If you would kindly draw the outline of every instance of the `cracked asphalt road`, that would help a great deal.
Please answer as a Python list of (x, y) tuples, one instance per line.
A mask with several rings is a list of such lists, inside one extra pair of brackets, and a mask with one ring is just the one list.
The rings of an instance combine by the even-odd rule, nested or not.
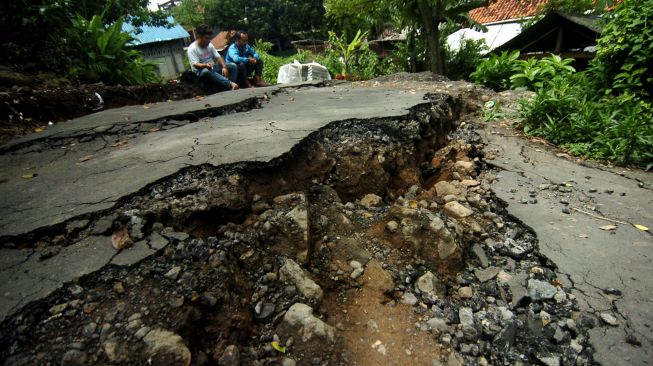
[[(347, 85), (316, 88), (309, 83), (298, 87), (283, 88), (275, 87), (216, 94), (202, 99), (161, 103), (148, 108), (133, 106), (99, 112), (55, 127), (42, 134), (34, 134), (11, 142), (1, 147), (0, 168), (0, 238), (21, 235), (62, 223), (81, 215), (99, 212), (111, 208), (121, 199), (187, 167), (207, 164), (218, 166), (244, 162), (268, 162), (290, 152), (298, 142), (319, 129), (333, 122), (348, 120), (390, 118), (407, 115), (411, 107), (425, 102), (425, 93), (411, 93), (395, 90), (373, 90), (354, 89)], [(129, 265), (154, 252), (145, 241), (117, 255), (104, 236), (93, 236), (64, 248), (56, 256), (44, 260), (31, 249), (0, 249), (0, 320), (24, 305), (47, 295), (65, 283), (97, 270), (108, 264)], [(206, 105), (221, 108), (238, 105), (240, 112), (213, 117), (209, 115), (196, 121), (169, 123), (170, 115), (206, 115)], [(254, 97), (262, 101), (260, 109), (242, 110), (243, 105)], [(129, 125), (128, 133), (107, 133), (123, 130)]]
[[(639, 230), (632, 225), (639, 224), (653, 229), (653, 174), (635, 170), (612, 169), (583, 166), (562, 155), (558, 156), (544, 145), (517, 137), (511, 128), (490, 122), (486, 127), (483, 138), (488, 145), (487, 150), (496, 154), (491, 162), (500, 169), (499, 178), (493, 185), (496, 196), (509, 203), (508, 211), (535, 231), (539, 239), (541, 252), (556, 264), (562, 281), (578, 299), (582, 309), (595, 314), (600, 321), (601, 314), (611, 314), (617, 318), (619, 325), (596, 327), (590, 331), (590, 341), (596, 350), (595, 357), (602, 365), (644, 365), (653, 363), (653, 259), (653, 234)], [(614, 230), (603, 230), (599, 227), (613, 224), (618, 227)], [(570, 214), (562, 212), (566, 208)]]
[[(36, 229), (61, 223), (73, 217), (110, 208), (121, 198), (137, 192), (149, 184), (168, 176), (186, 167), (204, 164), (221, 165), (249, 161), (267, 162), (288, 152), (298, 141), (331, 122), (343, 120), (393, 117), (407, 113), (408, 108), (423, 102), (424, 93), (408, 93), (403, 91), (354, 89), (349, 86), (338, 86), (315, 88), (309, 85), (301, 88), (263, 88), (218, 94), (197, 100), (160, 103), (147, 109), (142, 106), (134, 106), (104, 111), (64, 124), (41, 135), (34, 135), (14, 141), (2, 147), (4, 153), (0, 157), (0, 193), (3, 199), (0, 209), (0, 236), (12, 236), (27, 233)], [(252, 98), (262, 98), (262, 108), (218, 117), (205, 117), (193, 123), (182, 123), (162, 129), (130, 129), (136, 132), (119, 135), (102, 135), (116, 127), (169, 119), (171, 115), (200, 114), (207, 104), (213, 107), (238, 105)]]
[[(364, 89), (342, 84), (323, 88), (265, 88), (218, 94), (204, 99), (128, 107), (97, 113), (15, 141), (0, 147), (0, 236), (19, 235), (85, 214), (110, 208), (120, 199), (186, 167), (206, 164), (219, 165), (247, 161), (267, 162), (289, 151), (299, 141), (330, 122), (342, 120), (391, 117), (406, 114), (408, 108), (422, 102), (427, 89), (416, 92), (378, 88)], [(603, 312), (617, 317), (618, 325), (596, 327), (590, 332), (596, 359), (604, 365), (647, 365), (653, 361), (653, 265), (653, 236), (631, 226), (638, 223), (653, 229), (653, 174), (634, 170), (619, 175), (620, 171), (586, 166), (558, 156), (545, 146), (516, 137), (512, 129), (490, 122), (482, 132), (489, 151), (496, 152), (492, 163), (501, 171), (493, 187), (498, 197), (509, 203), (508, 211), (535, 231), (539, 239), (541, 252), (555, 263), (564, 285), (572, 289), (583, 309), (600, 317)], [(33, 250), (3, 249), (0, 255), (0, 318), (32, 300), (45, 296), (66, 282), (111, 263), (128, 264), (152, 251), (147, 242), (136, 245), (121, 258), (106, 245), (106, 238), (91, 237), (87, 240), (65, 248), (54, 257), (42, 262)], [(252, 100), (260, 101), (263, 108), (215, 117), (206, 109), (250, 105)], [(604, 231), (599, 227), (614, 223), (593, 217), (604, 217), (629, 224), (616, 224), (616, 230)], [(34, 178), (22, 178), (35, 173)]]

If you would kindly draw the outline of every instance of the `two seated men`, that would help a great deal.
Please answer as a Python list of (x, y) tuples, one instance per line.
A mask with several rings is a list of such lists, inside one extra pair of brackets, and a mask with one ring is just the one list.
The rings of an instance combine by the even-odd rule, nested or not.
[[(208, 25), (201, 25), (196, 28), (198, 39), (188, 47), (188, 56), (192, 71), (196, 74), (201, 81), (208, 85), (217, 87), (221, 89), (238, 89), (239, 85), (248, 88), (253, 86), (249, 80), (249, 75), (254, 71), (254, 86), (266, 86), (262, 79), (263, 64), (259, 56), (248, 43), (248, 35), (244, 32), (240, 31), (236, 33), (236, 41), (229, 47), (225, 62), (211, 42), (212, 30)], [(215, 65), (220, 65), (219, 70)]]

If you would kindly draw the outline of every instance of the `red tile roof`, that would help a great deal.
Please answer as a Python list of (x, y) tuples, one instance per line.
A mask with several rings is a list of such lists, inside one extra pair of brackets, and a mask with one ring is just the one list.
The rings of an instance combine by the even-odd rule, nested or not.
[(229, 44), (230, 39), (235, 35), (236, 31), (232, 30), (233, 31), (222, 31), (211, 40), (211, 44), (219, 51), (221, 51), (225, 49)]
[(548, 0), (499, 0), (486, 7), (480, 8), (470, 11), (470, 17), (476, 21), (483, 24), (512, 19), (518, 19), (522, 17), (534, 15), (537, 11), (539, 6), (548, 2)]

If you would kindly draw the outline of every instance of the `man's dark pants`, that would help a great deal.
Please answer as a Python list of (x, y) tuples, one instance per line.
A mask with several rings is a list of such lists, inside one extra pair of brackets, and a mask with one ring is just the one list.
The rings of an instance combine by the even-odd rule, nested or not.
[(238, 79), (237, 83), (240, 85), (243, 85), (247, 79), (248, 79), (252, 72), (254, 72), (256, 76), (262, 76), (263, 68), (263, 60), (259, 60), (254, 65), (249, 62), (241, 62), (237, 63), (238, 75)]

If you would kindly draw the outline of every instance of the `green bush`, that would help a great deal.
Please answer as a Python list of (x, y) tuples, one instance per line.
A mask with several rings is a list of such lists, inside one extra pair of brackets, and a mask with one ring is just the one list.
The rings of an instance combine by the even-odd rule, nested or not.
[(156, 63), (145, 61), (140, 51), (130, 47), (129, 43), (133, 41), (133, 37), (128, 33), (122, 31), (123, 20), (120, 19), (109, 26), (104, 26), (101, 16), (93, 16), (90, 21), (78, 15), (74, 23), (70, 41), (73, 49), (80, 50), (78, 54), (73, 55), (72, 64), (69, 70), (69, 76), (76, 78), (82, 78), (90, 81), (100, 80), (107, 84), (124, 84), (137, 85), (160, 81), (156, 73), (157, 67)]
[(445, 76), (452, 80), (469, 80), (471, 73), (475, 71), (478, 64), (482, 63), (482, 54), (488, 50), (488, 48), (484, 40), (477, 40), (465, 38), (462, 38), (460, 46), (457, 50), (453, 50), (445, 43), (444, 53), (445, 55)]
[(604, 159), (622, 163), (636, 164), (650, 169), (653, 165), (653, 113), (650, 104), (632, 95), (626, 94), (616, 97), (601, 97), (592, 88), (589, 71), (568, 76), (557, 76), (543, 84), (533, 99), (521, 101), (522, 125), (526, 134), (544, 137), (553, 143), (566, 147), (573, 153), (595, 159)]
[(476, 83), (482, 84), (495, 90), (505, 90), (511, 88), (511, 82), (510, 78), (515, 72), (515, 64), (521, 54), (516, 50), (511, 52), (505, 51), (499, 55), (495, 54), (491, 54), (488, 58), (478, 65), (477, 69), (470, 75)]
[(569, 77), (576, 71), (570, 64), (575, 60), (571, 59), (563, 59), (555, 54), (541, 59), (531, 58), (527, 60), (515, 60), (513, 69), (514, 73), (510, 78), (512, 88), (516, 88), (523, 87), (533, 91), (542, 88), (545, 81), (550, 80), (555, 77)]
[(597, 54), (593, 62), (593, 71), (600, 83), (599, 88), (603, 89), (606, 94), (616, 95), (626, 93), (648, 100), (653, 96), (653, 28), (650, 24), (653, 20), (653, 1), (626, 0), (618, 6), (612, 19), (604, 28), (602, 34), (597, 43)]
[(521, 103), (522, 124), (526, 133), (544, 137), (552, 142), (563, 146), (576, 154), (598, 159), (604, 159), (621, 163), (636, 164), (649, 169), (653, 168), (653, 111), (651, 104), (653, 78), (649, 61), (653, 58), (653, 30), (645, 25), (653, 16), (653, 3), (625, 0), (617, 9), (612, 21), (607, 24), (597, 45), (597, 56), (587, 71), (575, 73), (565, 61), (558, 58), (549, 59), (546, 64), (530, 61), (520, 61), (522, 72), (512, 76), (513, 86), (532, 85), (536, 93), (535, 98)]

